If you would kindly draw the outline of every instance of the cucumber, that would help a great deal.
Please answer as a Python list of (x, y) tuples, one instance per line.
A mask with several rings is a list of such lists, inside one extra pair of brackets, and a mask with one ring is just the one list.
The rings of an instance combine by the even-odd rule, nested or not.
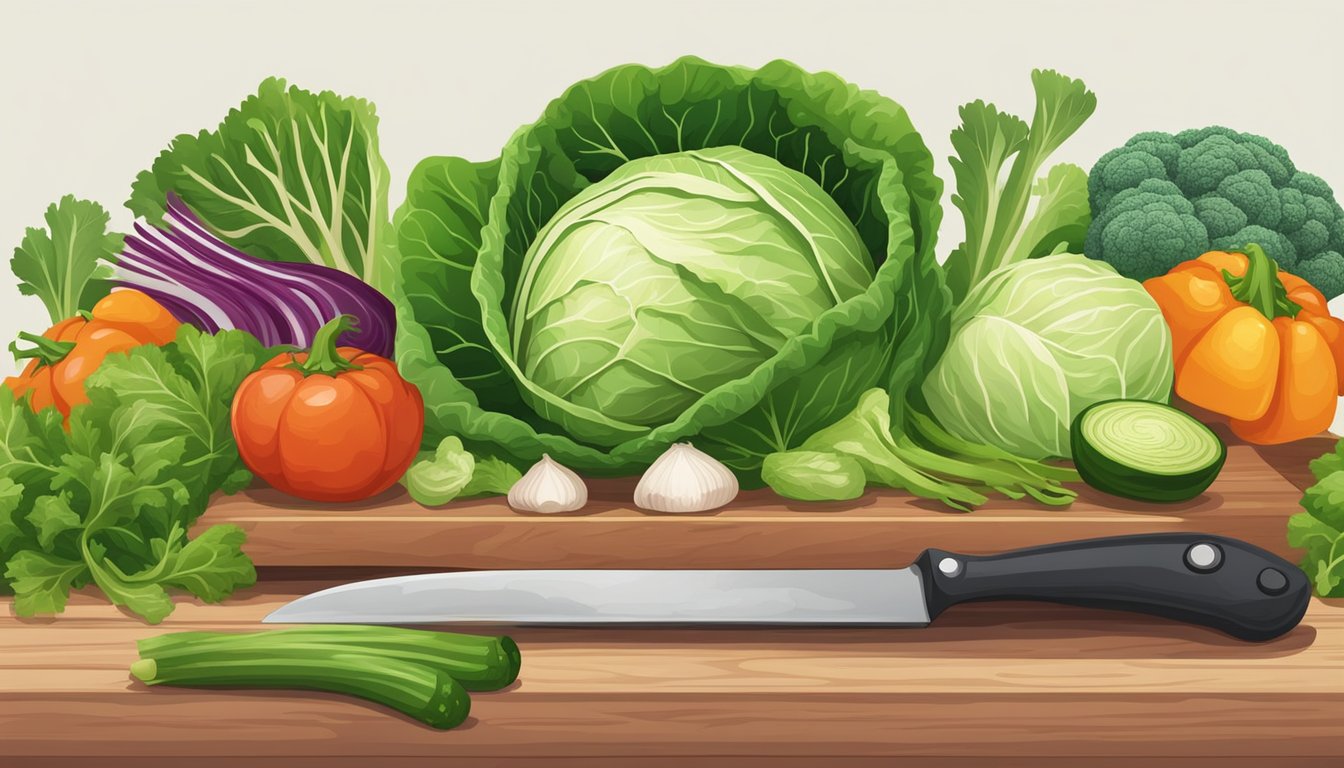
[(272, 655), (266, 652), (241, 647), (230, 650), (216, 650), (208, 656), (145, 657), (131, 664), (130, 673), (147, 684), (194, 687), (306, 689), (344, 694), (383, 704), (438, 729), (452, 728), (464, 722), (470, 710), (470, 699), (465, 689), (448, 675), (429, 667), (388, 657), (338, 651), (309, 655), (305, 658)]
[(1191, 500), (1208, 488), (1220, 471), (1226, 458), (1226, 446), (1208, 427), (1184, 412), (1166, 405), (1152, 402), (1117, 399), (1095, 404), (1079, 412), (1070, 429), (1074, 463), (1083, 480), (1092, 487), (1107, 493), (1141, 501), (1170, 503)]
[(522, 659), (516, 644), (510, 637), (482, 636), (392, 627), (356, 625), (313, 625), (304, 627), (245, 633), (185, 632), (168, 634), (139, 641), (141, 655), (159, 658), (205, 658), (215, 653), (239, 650), (288, 658), (301, 658), (344, 650), (374, 656), (391, 657), (433, 668), (455, 679), (468, 691), (494, 691), (512, 684), (519, 674)]

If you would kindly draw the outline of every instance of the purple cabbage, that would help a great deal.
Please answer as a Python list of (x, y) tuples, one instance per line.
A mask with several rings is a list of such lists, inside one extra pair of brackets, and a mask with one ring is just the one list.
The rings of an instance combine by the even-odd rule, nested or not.
[(179, 321), (212, 333), (225, 329), (240, 329), (251, 333), (267, 346), (286, 345), (308, 348), (317, 329), (340, 314), (357, 317), (358, 329), (343, 334), (337, 343), (391, 358), (395, 334), (395, 310), (389, 299), (368, 284), (346, 272), (311, 263), (277, 262), (254, 258), (234, 248), (212, 233), (173, 193), (169, 193), (163, 229), (136, 221), (116, 265), (116, 278), (120, 285), (140, 290), (158, 301)]

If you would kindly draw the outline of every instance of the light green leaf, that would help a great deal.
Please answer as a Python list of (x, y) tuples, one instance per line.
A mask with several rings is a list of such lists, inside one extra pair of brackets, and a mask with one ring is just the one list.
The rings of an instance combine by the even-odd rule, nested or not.
[(470, 480), (462, 490), (460, 495), (464, 497), (487, 495), (505, 495), (522, 476), (521, 470), (495, 456), (477, 460)]
[(38, 542), (44, 551), (51, 552), (57, 536), (68, 531), (79, 529), (82, 522), (80, 517), (70, 506), (67, 495), (43, 496), (36, 499), (27, 517), (28, 521), (36, 529)]
[[(949, 288), (958, 303), (989, 274), (1018, 260), (1058, 252), (1061, 241), (1078, 242), (1079, 205), (1087, 211), (1086, 189), (1079, 198), (1078, 173), (1055, 167), (1043, 182), (1036, 181), (1045, 160), (1093, 114), (1097, 98), (1083, 83), (1050, 70), (1036, 70), (1031, 73), (1037, 103), (1030, 127), (1018, 118), (1000, 112), (992, 105), (977, 101), (961, 108), (962, 125), (951, 133), (955, 156), (950, 159), (957, 181), (953, 203), (963, 212), (966, 239), (946, 260)], [(1029, 223), (1026, 218), (1033, 197), (1038, 197), (1038, 215)]]
[(7, 477), (0, 477), (0, 561), (5, 560), (15, 547), (24, 537), (24, 533), (14, 518), (15, 513), (20, 509), (24, 495), (24, 486)]
[(1298, 513), (1289, 518), (1287, 528), (1289, 546), (1307, 550), (1300, 566), (1312, 581), (1317, 594), (1323, 597), (1333, 597), (1344, 596), (1344, 588), (1340, 587), (1344, 579), (1344, 533), (1308, 513)]
[(1344, 471), (1332, 471), (1331, 467), (1339, 460), (1341, 444), (1337, 443), (1334, 452), (1326, 454), (1311, 463), (1312, 470), (1319, 482), (1307, 488), (1300, 502), (1305, 512), (1293, 515), (1288, 519), (1287, 538), (1290, 546), (1307, 550), (1300, 566), (1312, 581), (1317, 594), (1323, 597), (1344, 597)]
[(219, 489), (222, 493), (229, 494), (236, 493), (250, 486), (254, 478), (252, 472), (242, 467), (235, 469), (226, 476), (220, 484)]
[(96, 301), (107, 294), (110, 288), (111, 264), (121, 247), (122, 235), (106, 232), (110, 216), (100, 204), (68, 195), (49, 207), (45, 214), (47, 229), (28, 228), (10, 263), (13, 273), (19, 280), (19, 291), (25, 295), (35, 295), (42, 301), (53, 324), (73, 316), (77, 311), (90, 309)]
[(1053, 167), (1037, 183), (1033, 193), (1036, 204), (1032, 216), (1009, 247), (1010, 253), (1007, 264), (1062, 252), (1081, 253), (1091, 219), (1086, 172), (1076, 165), (1061, 163)]
[(961, 297), (992, 268), (993, 256), (987, 252), (993, 224), (993, 217), (998, 215), (1001, 197), (999, 183), (1005, 164), (1026, 146), (1029, 128), (1020, 118), (1001, 112), (992, 104), (977, 100), (960, 107), (961, 124), (951, 132), (950, 138), (955, 154), (948, 160), (953, 169), (957, 190), (950, 199), (963, 215), (965, 240), (953, 250), (946, 263), (948, 285), (956, 297)]
[(1332, 451), (1312, 460), (1309, 464), (1309, 468), (1316, 480), (1320, 481), (1333, 474), (1344, 471), (1344, 439), (1336, 442)]
[(475, 464), (473, 455), (464, 449), (460, 439), (449, 435), (441, 441), (434, 452), (423, 455), (410, 467), (402, 480), (414, 501), (426, 506), (438, 506), (454, 500), (471, 479)]
[(14, 609), (15, 614), (22, 617), (62, 612), (66, 604), (71, 588), (86, 577), (88, 571), (84, 563), (26, 549), (14, 555), (9, 560), (4, 574), (15, 594)]
[(35, 414), (24, 401), (16, 400), (8, 387), (0, 387), (0, 478), (8, 478), (26, 487), (35, 497), (48, 488), (57, 475), (56, 469), (69, 446), (61, 415), (54, 407)]
[(95, 582), (113, 605), (122, 606), (145, 620), (148, 624), (158, 624), (173, 611), (174, 605), (163, 584), (152, 581), (132, 582), (112, 573), (105, 567), (91, 567)]
[(242, 380), (270, 356), (253, 336), (241, 331), (225, 331), (211, 336), (184, 325), (174, 343), (166, 348), (148, 346), (137, 348), (128, 355), (109, 359), (85, 382), (92, 401), (86, 418), (110, 425), (111, 451), (122, 454), (134, 446), (171, 438), (182, 440), (180, 453), (191, 461), (179, 478), (190, 488), (242, 487), (244, 466), (238, 456), (229, 419), (232, 398)]
[(762, 466), (762, 479), (774, 491), (783, 497), (808, 501), (830, 501), (851, 500), (863, 495), (866, 485), (866, 478), (862, 465), (847, 455), (823, 451), (793, 450), (767, 455)]
[(187, 591), (206, 602), (218, 603), (238, 589), (252, 586), (256, 581), (256, 570), (249, 558), (240, 550), (247, 536), (240, 528), (232, 525), (214, 525), (168, 556), (161, 582)]
[(855, 460), (863, 470), (868, 482), (894, 488), (907, 490), (922, 497), (936, 499), (953, 508), (961, 510), (979, 505), (987, 499), (984, 495), (956, 480), (949, 482), (911, 465), (891, 427), (889, 394), (884, 389), (876, 388), (865, 393), (851, 412), (834, 423), (816, 432), (803, 443), (802, 450), (840, 454)]
[(1326, 476), (1315, 484), (1307, 488), (1301, 501), (1301, 505), (1313, 518), (1338, 531), (1344, 531), (1344, 472), (1337, 472)]
[(387, 202), (388, 171), (378, 149), (377, 118), (370, 102), (323, 92), (314, 94), (272, 77), (261, 84), (257, 93), (229, 112), (215, 130), (180, 135), (135, 182), (127, 206), (137, 215), (159, 223), (169, 192), (177, 195), (218, 234), (251, 256), (279, 261), (305, 261), (347, 271), (382, 289), (391, 285)]

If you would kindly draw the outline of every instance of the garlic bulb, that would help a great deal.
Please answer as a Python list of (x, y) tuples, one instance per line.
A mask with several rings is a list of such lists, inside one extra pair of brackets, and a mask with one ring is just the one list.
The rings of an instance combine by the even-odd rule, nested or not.
[(652, 464), (639, 481), (634, 494), (634, 502), (640, 508), (654, 511), (679, 513), (708, 511), (725, 505), (734, 499), (739, 489), (736, 477), (729, 469), (709, 455), (695, 448), (689, 443), (679, 443), (673, 445)]
[(576, 511), (586, 506), (588, 496), (587, 489), (581, 478), (574, 472), (556, 462), (544, 454), (541, 460), (532, 466), (510, 489), (507, 497), (509, 506), (515, 510), (542, 513), (554, 513)]

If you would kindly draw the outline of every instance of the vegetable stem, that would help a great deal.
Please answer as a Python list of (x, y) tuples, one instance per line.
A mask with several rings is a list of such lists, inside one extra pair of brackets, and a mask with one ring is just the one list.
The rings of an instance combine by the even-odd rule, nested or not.
[(133, 676), (142, 681), (147, 683), (152, 680), (157, 676), (157, 662), (151, 658), (141, 658), (131, 664), (130, 672)]
[(35, 357), (39, 362), (39, 366), (50, 366), (61, 362), (76, 346), (75, 342), (69, 341), (56, 341), (43, 336), (21, 331), (18, 335), (19, 340), (31, 343), (34, 347), (27, 349), (19, 349), (17, 341), (10, 343), (9, 348), (16, 361)]
[(1237, 277), (1223, 269), (1223, 276), (1235, 299), (1254, 308), (1270, 320), (1280, 317), (1295, 317), (1302, 308), (1287, 298), (1287, 289), (1278, 278), (1278, 264), (1268, 257), (1260, 245), (1252, 243), (1247, 245), (1240, 251), (1248, 257), (1248, 267), (1243, 277)]
[(357, 365), (345, 359), (338, 351), (336, 341), (341, 335), (358, 329), (357, 319), (352, 315), (342, 313), (325, 324), (315, 333), (307, 359), (301, 363), (296, 362), (291, 365), (305, 376), (318, 374), (332, 376), (348, 371), (361, 370), (362, 366)]

